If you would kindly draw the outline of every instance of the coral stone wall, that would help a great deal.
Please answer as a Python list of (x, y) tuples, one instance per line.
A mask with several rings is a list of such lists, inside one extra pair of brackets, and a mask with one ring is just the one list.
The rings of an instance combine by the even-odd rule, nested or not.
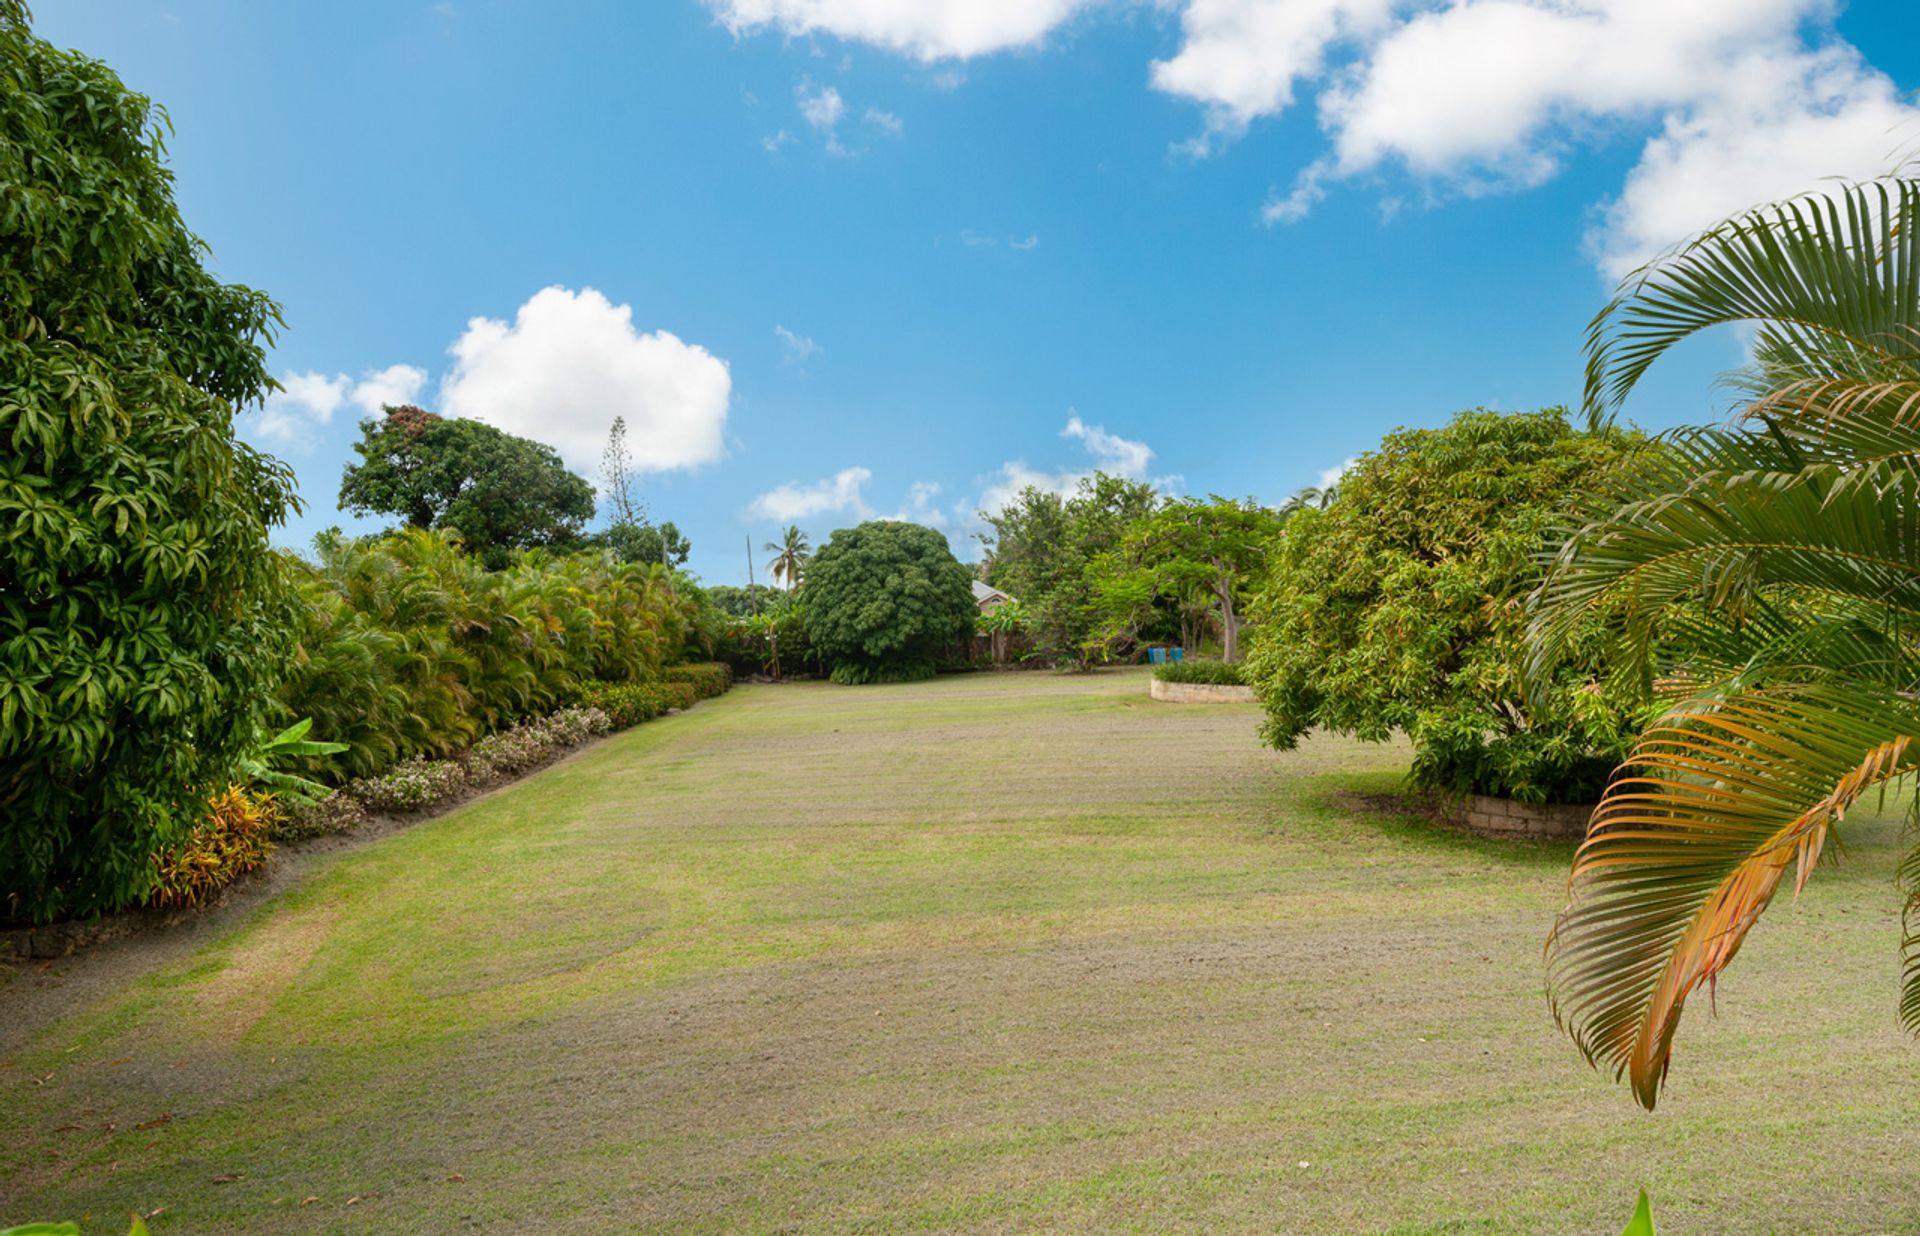
[(1152, 699), (1167, 702), (1203, 703), (1254, 702), (1255, 696), (1251, 687), (1237, 685), (1163, 682), (1156, 678), (1151, 681), (1150, 695)]
[(1457, 810), (1457, 820), (1469, 830), (1486, 835), (1508, 837), (1516, 836), (1560, 840), (1581, 840), (1585, 838), (1589, 818), (1594, 809), (1593, 804), (1535, 804), (1481, 795), (1470, 795)]

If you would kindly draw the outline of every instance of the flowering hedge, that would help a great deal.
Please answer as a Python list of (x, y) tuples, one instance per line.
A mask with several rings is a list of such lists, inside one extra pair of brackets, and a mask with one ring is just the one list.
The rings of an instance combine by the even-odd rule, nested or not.
[(606, 712), (598, 707), (574, 707), (488, 736), (460, 755), (445, 760), (410, 759), (380, 776), (357, 779), (313, 805), (290, 808), (281, 835), (298, 837), (350, 830), (362, 822), (369, 811), (406, 813), (424, 810), (442, 804), (468, 790), (483, 788), (531, 769), (564, 751), (615, 728)]

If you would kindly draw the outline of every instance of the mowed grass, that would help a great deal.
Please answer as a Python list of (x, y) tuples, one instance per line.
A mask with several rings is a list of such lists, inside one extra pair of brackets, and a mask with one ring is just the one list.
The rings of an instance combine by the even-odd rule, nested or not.
[[(1920, 1053), (1898, 1030), (1897, 822), (1853, 817), (1844, 860), (1762, 923), (1719, 991), (1717, 1018), (1701, 997), (1683, 1027), (1672, 1085), (1654, 1116), (1585, 1064), (1552, 1025), (1542, 993), (1541, 941), (1562, 896), (1571, 846), (1484, 842), (1342, 806), (1341, 790), (1390, 791), (1405, 768), (1405, 750), (1320, 738), (1287, 755), (1257, 745), (1252, 707), (1154, 705), (1138, 672), (971, 677), (898, 687), (755, 686), (612, 739), (510, 790), (338, 858), (201, 949), (11, 1049), (0, 1073), (0, 1222), (93, 1215), (88, 1231), (122, 1231), (125, 1211), (162, 1208), (153, 1230), (183, 1232), (1206, 1230), (1433, 1233), (1616, 1232), (1644, 1186), (1670, 1232), (1889, 1232), (1919, 1229)], [(16, 977), (0, 1005), (36, 994)]]

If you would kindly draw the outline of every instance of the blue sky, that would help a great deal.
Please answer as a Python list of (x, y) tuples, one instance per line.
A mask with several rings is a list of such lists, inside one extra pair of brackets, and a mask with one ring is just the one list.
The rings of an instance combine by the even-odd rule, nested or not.
[[(309, 509), (284, 537), (295, 546), (343, 518), (333, 504), (361, 408), (399, 396), (550, 441), (588, 476), (613, 415), (630, 421), (649, 508), (692, 536), (692, 567), (710, 582), (742, 582), (745, 553), (795, 521), (819, 540), (868, 513), (934, 522), (971, 559), (973, 512), (1024, 481), (1060, 485), (1099, 465), (1183, 490), (1282, 499), (1401, 425), (1436, 424), (1461, 407), (1526, 408), (1578, 400), (1581, 330), (1619, 271), (1733, 206), (1879, 170), (1920, 143), (1920, 19), (1909, 0), (1811, 0), (1469, 0), (1448, 6), (1382, 0), (711, 0), (275, 4), (42, 0), (41, 35), (101, 58), (171, 111), (179, 201), (225, 278), (269, 290), (289, 321), (272, 360), (290, 393), (242, 419), (242, 433), (295, 465)], [(1653, 380), (1629, 411), (1655, 428), (1720, 413), (1712, 375), (1740, 358), (1731, 337), (1694, 344)]]

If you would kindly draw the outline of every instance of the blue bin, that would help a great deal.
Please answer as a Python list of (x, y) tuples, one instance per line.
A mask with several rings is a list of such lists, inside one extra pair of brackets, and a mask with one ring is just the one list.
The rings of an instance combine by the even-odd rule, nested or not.
[(1163, 664), (1166, 660), (1167, 650), (1160, 647), (1151, 647), (1147, 649), (1149, 664)]

